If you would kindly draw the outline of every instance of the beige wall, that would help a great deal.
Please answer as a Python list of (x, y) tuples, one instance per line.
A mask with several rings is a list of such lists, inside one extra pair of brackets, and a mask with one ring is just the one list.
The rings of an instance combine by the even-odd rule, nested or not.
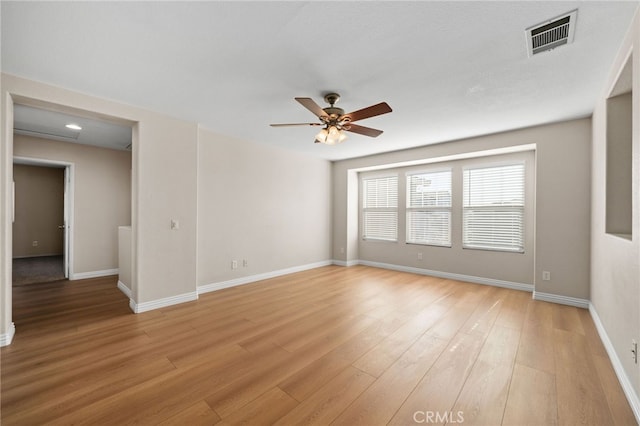
[[(637, 12), (634, 20), (610, 72), (610, 76), (596, 105), (593, 116), (593, 137), (592, 216), (591, 231), (592, 245), (591, 268), (591, 300), (629, 380), (635, 391), (636, 395), (640, 394), (640, 370), (638, 364), (634, 364), (630, 351), (632, 338), (640, 342), (640, 147), (640, 51), (640, 16)], [(606, 161), (607, 143), (607, 118), (606, 101), (620, 71), (625, 64), (632, 48), (634, 52), (632, 59), (633, 71), (632, 75), (633, 95), (632, 101), (633, 115), (631, 192), (633, 240), (605, 233), (607, 201), (606, 195), (607, 175)]]
[[(133, 278), (134, 299), (141, 303), (184, 295), (188, 298), (196, 298), (197, 196), (197, 125), (179, 120), (148, 113), (139, 124), (138, 196), (133, 198), (138, 204), (138, 221), (133, 223), (134, 249), (137, 241), (137, 277)], [(171, 220), (179, 221), (179, 229), (171, 229)], [(185, 300), (179, 297), (175, 303)], [(136, 293), (136, 279), (138, 284)]]
[(119, 275), (118, 279), (120, 283), (125, 286), (130, 295), (131, 289), (131, 260), (132, 256), (131, 249), (131, 226), (120, 226), (118, 229), (118, 244), (119, 248), (118, 253), (118, 269)]
[[(392, 173), (398, 176), (399, 213), (398, 242), (359, 240), (359, 259), (361, 260), (399, 265), (457, 274), (532, 285), (534, 281), (534, 222), (535, 206), (534, 202), (535, 164), (533, 151), (453, 161), (446, 161), (426, 165), (388, 169), (383, 172), (362, 173), (363, 177), (369, 175), (379, 173), (387, 174)], [(462, 171), (463, 167), (506, 164), (524, 161), (526, 177), (525, 212), (525, 248), (524, 253), (513, 253), (483, 250), (462, 249)], [(406, 243), (406, 221), (405, 208), (406, 174), (421, 171), (436, 170), (449, 167), (452, 171), (452, 184), (451, 247), (439, 247)], [(422, 253), (422, 260), (418, 260), (418, 253)]]
[[(582, 119), (525, 129), (356, 159), (337, 162), (333, 165), (334, 192), (333, 229), (333, 258), (347, 263), (358, 260), (361, 255), (357, 233), (357, 212), (354, 208), (354, 170), (382, 165), (437, 158), (532, 144), (536, 144), (535, 175), (535, 213), (534, 264), (533, 283), (537, 292), (583, 299), (589, 299), (590, 161), (591, 119)], [(503, 271), (492, 262), (484, 266), (479, 260), (472, 271), (457, 264), (455, 258), (439, 260), (443, 267), (451, 265), (449, 272), (465, 274), (470, 273), (477, 277), (501, 279)], [(529, 272), (524, 269), (518, 272), (512, 271), (510, 276), (531, 279)], [(542, 271), (550, 271), (552, 280), (542, 281)], [(385, 256), (375, 259), (380, 262), (401, 262)], [(408, 248), (399, 246), (400, 256), (404, 256)], [(432, 269), (412, 261), (411, 266)], [(407, 255), (415, 259), (413, 252)]]
[(18, 135), (14, 135), (14, 156), (61, 161), (74, 164), (73, 197), (74, 201), (73, 220), (73, 252), (70, 261), (70, 275), (114, 269), (118, 268), (118, 226), (131, 224), (131, 152), (121, 151)]
[[(198, 147), (198, 286), (330, 260), (331, 256), (331, 167), (328, 161), (311, 158), (285, 150), (225, 137), (200, 128)], [(234, 270), (230, 267), (233, 260), (238, 260), (238, 268)], [(243, 260), (247, 260), (247, 266), (243, 266)]]
[[(131, 226), (132, 230), (132, 298), (138, 305), (169, 297), (175, 303), (196, 297), (197, 141), (197, 124), (176, 119), (160, 114), (2, 73), (0, 96), (0, 116), (2, 132), (0, 142), (0, 279), (0, 335), (10, 334), (12, 329), (11, 284), (12, 231), (11, 226), (11, 194), (13, 147), (13, 102), (36, 106), (54, 107), (64, 112), (115, 120), (123, 124), (133, 125)], [(171, 230), (171, 219), (181, 222), (178, 230)]]
[[(57, 227), (64, 223), (64, 169), (60, 168), (14, 165), (15, 199), (15, 217), (13, 225), (13, 258), (22, 257), (56, 255), (63, 255), (63, 231)], [(33, 246), (34, 242), (37, 242), (37, 246)]]

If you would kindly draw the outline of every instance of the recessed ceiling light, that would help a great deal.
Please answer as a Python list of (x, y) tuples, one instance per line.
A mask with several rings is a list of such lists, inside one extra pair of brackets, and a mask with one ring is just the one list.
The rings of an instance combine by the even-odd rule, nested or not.
[(82, 127), (76, 124), (72, 123), (68, 124), (67, 124), (64, 126), (70, 129), (77, 130), (82, 130)]

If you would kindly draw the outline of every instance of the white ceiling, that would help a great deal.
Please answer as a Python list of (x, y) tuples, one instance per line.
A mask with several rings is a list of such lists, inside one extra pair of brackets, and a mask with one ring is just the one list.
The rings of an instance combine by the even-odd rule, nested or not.
[[(219, 133), (294, 150), (327, 159), (336, 160), (413, 147), (590, 115), (638, 3), (634, 1), (572, 2), (553, 1), (343, 2), (2, 2), (2, 71), (156, 111), (194, 122)], [(357, 123), (386, 131), (376, 139), (354, 134), (342, 145), (328, 146), (312, 143), (317, 129), (308, 127), (270, 128), (269, 123), (314, 121), (314, 116), (292, 99), (297, 96), (314, 98), (320, 105), (325, 92), (336, 91), (343, 96), (338, 105), (348, 112), (386, 100), (394, 112)], [(525, 42), (525, 29), (576, 8), (578, 13), (574, 44), (528, 58)]]

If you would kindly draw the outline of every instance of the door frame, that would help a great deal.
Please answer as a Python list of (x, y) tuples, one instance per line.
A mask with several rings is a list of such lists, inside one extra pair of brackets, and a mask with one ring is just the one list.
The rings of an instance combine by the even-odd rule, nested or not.
[(73, 278), (73, 256), (74, 208), (74, 163), (63, 161), (21, 156), (13, 156), (13, 163), (17, 164), (44, 167), (64, 168), (64, 227), (64, 238), (63, 261), (65, 278)]

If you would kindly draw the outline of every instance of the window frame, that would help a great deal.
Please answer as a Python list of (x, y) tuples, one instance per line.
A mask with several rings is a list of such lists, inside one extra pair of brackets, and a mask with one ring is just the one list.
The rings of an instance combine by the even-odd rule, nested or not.
[[(389, 242), (396, 243), (398, 242), (399, 231), (399, 173), (393, 173), (391, 174), (385, 174), (360, 177), (361, 195), (361, 220), (360, 235), (362, 240), (367, 241)], [(367, 203), (367, 188), (366, 181), (381, 180), (382, 179), (395, 179), (395, 207), (366, 207)], [(395, 236), (393, 239), (387, 238), (383, 238), (379, 236), (367, 236), (366, 218), (368, 212), (390, 212), (395, 213), (395, 222), (394, 226)]]
[[(405, 240), (406, 244), (452, 248), (453, 206), (453, 167), (440, 167), (437, 168), (409, 171), (405, 173), (406, 190), (405, 214), (406, 218), (405, 225)], [(412, 206), (412, 189), (411, 180), (414, 176), (444, 173), (448, 171), (449, 177), (449, 206)], [(409, 217), (415, 212), (443, 212), (448, 213), (448, 240), (444, 243), (439, 243), (435, 241), (419, 240), (410, 238), (412, 221)]]
[[(526, 247), (527, 182), (527, 167), (525, 161), (510, 161), (508, 162), (477, 164), (462, 167), (462, 219), (461, 223), (462, 229), (462, 249), (479, 250), (524, 254)], [(474, 170), (508, 167), (521, 166), (522, 170), (521, 192), (522, 198), (522, 204), (505, 204), (489, 206), (485, 205), (468, 206), (466, 194), (468, 193), (467, 186), (467, 172)], [(467, 232), (468, 232), (467, 217), (468, 212), (473, 210), (482, 211), (496, 210), (506, 212), (518, 212), (520, 217), (519, 226), (519, 245), (510, 247), (497, 244), (469, 244)]]

